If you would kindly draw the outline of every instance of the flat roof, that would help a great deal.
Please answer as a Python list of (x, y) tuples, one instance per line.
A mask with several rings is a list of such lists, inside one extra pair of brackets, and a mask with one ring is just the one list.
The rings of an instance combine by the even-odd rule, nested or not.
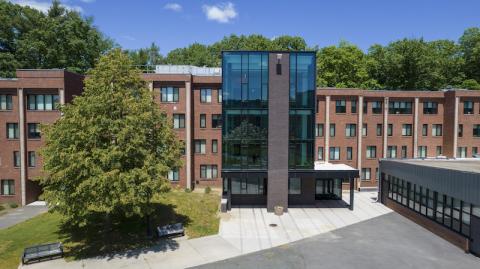
[(403, 163), (429, 167), (445, 169), (461, 171), (475, 173), (480, 173), (480, 158), (459, 158), (455, 159), (382, 159), (379, 161), (386, 161), (399, 162)]
[(315, 161), (314, 166), (314, 170), (317, 171), (354, 171), (358, 170), (345, 164), (340, 164), (342, 163), (337, 164), (325, 162)]

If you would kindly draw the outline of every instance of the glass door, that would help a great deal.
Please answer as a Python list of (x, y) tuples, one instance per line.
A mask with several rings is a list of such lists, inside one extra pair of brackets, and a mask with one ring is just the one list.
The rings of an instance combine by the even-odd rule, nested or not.
[(316, 187), (315, 196), (316, 200), (329, 199), (340, 199), (341, 191), (341, 180), (335, 179), (316, 179)]

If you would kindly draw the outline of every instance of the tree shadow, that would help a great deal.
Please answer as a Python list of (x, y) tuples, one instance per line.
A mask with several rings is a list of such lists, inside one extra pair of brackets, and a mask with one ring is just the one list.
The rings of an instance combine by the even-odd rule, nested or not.
[(159, 239), (155, 236), (155, 230), (157, 226), (181, 222), (186, 228), (191, 222), (190, 217), (175, 212), (175, 206), (170, 204), (152, 203), (152, 205), (155, 209), (150, 218), (153, 238), (147, 236), (147, 225), (146, 218), (141, 218), (137, 216), (127, 217), (117, 214), (111, 214), (109, 222), (106, 222), (106, 216), (102, 213), (93, 213), (88, 216), (87, 225), (80, 227), (72, 225), (67, 222), (61, 224), (59, 232), (67, 251), (65, 257), (73, 260), (95, 257), (107, 258), (110, 259), (116, 257), (138, 257), (140, 254), (150, 252), (163, 252), (177, 249), (179, 246), (177, 241), (171, 238)]

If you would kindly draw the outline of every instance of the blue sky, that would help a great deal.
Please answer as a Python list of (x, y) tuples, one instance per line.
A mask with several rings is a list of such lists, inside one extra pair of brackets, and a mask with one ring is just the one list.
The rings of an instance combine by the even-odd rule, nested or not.
[[(293, 1), (281, 0), (229, 0), (225, 1), (179, 0), (175, 1), (153, 0), (62, 0), (63, 4), (70, 8), (78, 10), (85, 16), (94, 16), (94, 25), (124, 48), (131, 49), (149, 46), (153, 42), (160, 46), (162, 55), (177, 47), (183, 47), (195, 42), (210, 44), (229, 34), (261, 34), (270, 38), (285, 34), (303, 36), (309, 45), (325, 46), (338, 44), (341, 39), (355, 44), (365, 51), (373, 43), (386, 44), (391, 41), (402, 38), (447, 39), (457, 40), (467, 27), (480, 27), (480, 0), (393, 0), (297, 0)], [(14, 2), (30, 5), (42, 10), (49, 6), (50, 0), (10, 0)]]

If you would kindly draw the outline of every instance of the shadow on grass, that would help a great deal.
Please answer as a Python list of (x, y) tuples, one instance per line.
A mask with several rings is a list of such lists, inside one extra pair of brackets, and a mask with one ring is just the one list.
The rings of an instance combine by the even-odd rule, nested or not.
[[(140, 254), (150, 252), (163, 252), (169, 250), (174, 250), (178, 248), (178, 243), (174, 240), (170, 238), (164, 239), (151, 238), (147, 237), (147, 223), (145, 218), (141, 218), (137, 216), (129, 217), (122, 216), (117, 214), (110, 217), (110, 224), (106, 226), (106, 219), (104, 214), (91, 214), (88, 219), (88, 225), (81, 227), (73, 226), (65, 222), (60, 226), (60, 233), (67, 251), (66, 258), (75, 260), (93, 257), (101, 257), (110, 259), (116, 257), (138, 257)], [(170, 204), (153, 203), (155, 210), (151, 217), (151, 222), (152, 234), (155, 235), (155, 228), (158, 226), (179, 222), (183, 223), (184, 227), (189, 225), (191, 221), (189, 217), (175, 212), (175, 206)]]

